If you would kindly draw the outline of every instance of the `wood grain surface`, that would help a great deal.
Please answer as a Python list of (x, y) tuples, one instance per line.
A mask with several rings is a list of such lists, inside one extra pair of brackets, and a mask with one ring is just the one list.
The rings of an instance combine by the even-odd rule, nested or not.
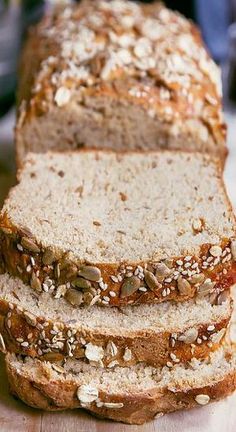
[[(180, 412), (167, 415), (145, 425), (139, 426), (130, 426), (96, 419), (85, 412), (80, 410), (56, 413), (48, 413), (33, 409), (28, 407), (21, 402), (12, 397), (9, 393), (3, 358), (4, 357), (0, 356), (0, 432), (180, 432), (236, 432), (236, 395), (230, 397), (223, 401), (201, 408), (197, 408), (184, 412)], [(14, 117), (12, 113), (5, 119), (4, 123), (0, 122), (0, 205), (8, 191), (9, 187), (15, 182), (14, 168), (14, 154), (12, 132), (14, 121)], [(229, 119), (231, 125), (230, 132), (231, 154), (227, 163), (226, 176), (226, 180), (229, 193), (234, 204), (236, 203), (236, 118), (233, 114)]]

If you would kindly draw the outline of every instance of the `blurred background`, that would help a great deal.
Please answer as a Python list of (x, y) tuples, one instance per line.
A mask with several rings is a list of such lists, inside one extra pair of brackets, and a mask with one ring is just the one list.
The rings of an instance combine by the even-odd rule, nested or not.
[[(236, 0), (166, 0), (165, 2), (168, 7), (179, 11), (196, 22), (200, 27), (206, 44), (215, 61), (221, 65), (227, 72), (227, 85), (225, 89), (225, 94), (232, 100), (236, 100)], [(0, 117), (4, 115), (11, 107), (14, 103), (15, 90), (17, 81), (17, 62), (21, 46), (28, 28), (32, 24), (38, 21), (48, 8), (52, 7), (54, 3), (62, 3), (63, 0), (0, 0)]]

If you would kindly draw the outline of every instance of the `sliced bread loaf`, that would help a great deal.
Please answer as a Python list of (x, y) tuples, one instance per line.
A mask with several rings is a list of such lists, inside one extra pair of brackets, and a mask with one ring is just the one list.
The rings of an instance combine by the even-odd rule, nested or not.
[(185, 362), (194, 357), (206, 357), (222, 343), (232, 312), (232, 305), (230, 298), (220, 295), (219, 299), (221, 304), (212, 305), (204, 299), (179, 303), (168, 302), (160, 304), (149, 305), (127, 306), (120, 309), (111, 307), (108, 314), (106, 309), (98, 306), (91, 308), (74, 308), (63, 299), (52, 299), (49, 293), (37, 294), (18, 279), (12, 278), (5, 274), (0, 277), (0, 323), (1, 347), (3, 351), (11, 351), (54, 361), (67, 356), (84, 359), (93, 364), (97, 364), (111, 368), (117, 365), (129, 365), (142, 361), (152, 365), (167, 365), (171, 368), (176, 363)]
[(166, 9), (159, 1), (150, 6), (124, 0), (106, 1), (82, 1), (79, 6), (69, 7), (45, 18), (37, 27), (33, 28), (23, 54), (19, 97), (22, 103), (16, 130), (16, 143), (17, 157), (19, 164), (28, 151), (43, 152), (51, 149), (66, 150), (84, 147), (102, 147), (116, 150), (170, 148), (186, 149), (204, 151), (225, 156), (225, 125), (222, 118), (221, 99), (221, 81), (219, 69), (210, 58), (203, 45), (200, 34), (193, 24), (178, 14)]
[(2, 235), (0, 247), (6, 271), (21, 278), (37, 291), (50, 291), (56, 297), (63, 296), (75, 306), (98, 303), (105, 306), (119, 306), (138, 303), (159, 302), (167, 300), (183, 301), (196, 296), (216, 295), (233, 284), (236, 279), (235, 265), (236, 251), (234, 215), (223, 185), (221, 170), (218, 161), (200, 153), (174, 152), (132, 152), (121, 154), (102, 151), (83, 151), (67, 154), (56, 153), (40, 154), (29, 154), (23, 170), (18, 173), (19, 184), (11, 190), (0, 217), (0, 231)]
[(33, 407), (49, 410), (63, 410), (69, 408), (84, 408), (97, 416), (132, 424), (141, 424), (154, 418), (154, 416), (181, 409), (185, 409), (204, 405), (227, 396), (236, 389), (236, 367), (235, 356), (229, 347), (217, 351), (211, 355), (210, 359), (200, 362), (194, 358), (187, 366), (176, 365), (170, 370), (166, 367), (157, 369), (141, 364), (125, 368), (117, 367), (112, 370), (98, 368), (88, 365), (83, 362), (69, 359), (64, 365), (45, 362), (35, 359), (18, 357), (13, 354), (7, 354), (6, 359), (7, 371), (12, 393), (20, 398), (26, 403)]

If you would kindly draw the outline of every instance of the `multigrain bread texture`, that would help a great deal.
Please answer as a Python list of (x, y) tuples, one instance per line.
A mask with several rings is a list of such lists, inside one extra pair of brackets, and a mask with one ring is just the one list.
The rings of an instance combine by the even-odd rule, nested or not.
[(222, 290), (228, 289), (235, 282), (235, 264), (236, 252), (234, 215), (223, 185), (222, 174), (218, 160), (199, 153), (165, 151), (161, 152), (131, 152), (120, 154), (114, 152), (89, 150), (69, 153), (28, 154), (23, 170), (18, 173), (19, 184), (11, 190), (0, 215), (1, 251), (4, 266), (7, 272), (20, 278), (38, 292), (47, 291), (57, 298), (63, 296), (74, 306), (99, 304), (105, 306), (123, 306), (128, 304), (162, 302), (168, 300), (183, 301), (196, 296), (216, 298)]
[(21, 78), (19, 88), (19, 99), (21, 103), (16, 130), (16, 146), (17, 158), (19, 165), (27, 152), (42, 152), (50, 150), (68, 150), (84, 147), (101, 147), (116, 150), (138, 149), (147, 150), (160, 148), (197, 150), (217, 154), (224, 158), (226, 153), (225, 142), (225, 125), (222, 118), (221, 97), (221, 80), (219, 70), (204, 48), (200, 34), (194, 25), (179, 14), (166, 9), (159, 1), (150, 6), (126, 1), (99, 1), (84, 1), (78, 6), (66, 7), (45, 18), (37, 27), (32, 29), (23, 53)]
[(126, 306), (120, 309), (111, 307), (108, 314), (106, 309), (98, 306), (83, 308), (74, 308), (63, 299), (52, 299), (49, 293), (36, 294), (19, 280), (6, 274), (0, 277), (0, 347), (3, 352), (9, 351), (53, 361), (60, 360), (67, 357), (80, 358), (92, 364), (114, 368), (117, 364), (128, 366), (144, 360), (148, 364), (161, 366), (166, 365), (171, 368), (175, 363), (186, 362), (193, 358), (203, 358), (208, 356), (210, 352), (216, 350), (223, 342), (232, 312), (232, 303), (229, 297), (221, 297), (221, 305), (212, 305), (204, 299), (195, 302), (191, 300), (183, 303), (175, 303), (169, 302), (153, 305)]
[(97, 368), (80, 361), (68, 360), (63, 366), (29, 358), (23, 358), (8, 354), (6, 358), (7, 371), (12, 393), (17, 396), (30, 406), (48, 410), (63, 410), (69, 408), (84, 408), (93, 414), (97, 416), (131, 424), (141, 424), (152, 419), (156, 416), (177, 410), (191, 408), (195, 406), (203, 406), (209, 403), (227, 396), (233, 392), (236, 386), (235, 369), (235, 356), (229, 347), (219, 350), (212, 354), (210, 359), (201, 362), (194, 359), (187, 365), (176, 365), (170, 370), (166, 367), (157, 369), (141, 364), (125, 368), (117, 367), (113, 370)]

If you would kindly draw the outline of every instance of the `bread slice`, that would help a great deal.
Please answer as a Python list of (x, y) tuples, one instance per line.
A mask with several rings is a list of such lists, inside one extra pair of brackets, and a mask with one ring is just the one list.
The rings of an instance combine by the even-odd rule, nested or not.
[(21, 163), (27, 151), (44, 152), (50, 150), (70, 150), (85, 147), (101, 147), (115, 150), (140, 149), (147, 150), (161, 148), (198, 150), (225, 156), (225, 134), (226, 128), (222, 116), (220, 71), (204, 48), (201, 36), (193, 24), (180, 15), (167, 9), (159, 1), (149, 6), (123, 0), (106, 2), (99, 0), (80, 2), (80, 5), (72, 6), (46, 17), (37, 27), (32, 29), (23, 54), (19, 90), (19, 97), (21, 104), (16, 131), (17, 163)]
[(112, 370), (98, 368), (88, 365), (83, 362), (69, 359), (63, 366), (29, 358), (22, 358), (9, 353), (6, 357), (7, 372), (12, 393), (17, 396), (30, 406), (48, 410), (63, 410), (69, 408), (84, 408), (97, 416), (132, 424), (141, 424), (154, 418), (154, 416), (181, 409), (185, 409), (208, 404), (208, 403), (225, 397), (233, 392), (236, 388), (235, 361), (235, 354), (228, 347), (215, 352), (207, 361), (200, 361), (193, 359), (187, 366), (176, 365), (170, 371), (167, 367), (159, 368), (148, 367), (144, 364), (123, 368), (117, 367)]
[(162, 304), (150, 305), (127, 306), (120, 309), (111, 307), (108, 314), (106, 309), (96, 306), (89, 308), (74, 308), (63, 299), (52, 299), (49, 293), (38, 294), (31, 290), (19, 280), (5, 275), (0, 276), (0, 323), (1, 345), (2, 350), (25, 354), (35, 357), (53, 360), (62, 359), (67, 356), (83, 359), (93, 364), (97, 364), (111, 368), (117, 365), (131, 365), (138, 362), (143, 361), (153, 365), (167, 365), (171, 368), (175, 363), (188, 361), (193, 357), (206, 357), (223, 342), (232, 311), (232, 303), (229, 298), (221, 297), (222, 305), (212, 305), (204, 299), (179, 303), (166, 302)]
[(129, 304), (161, 302), (168, 300), (182, 301), (198, 296), (217, 295), (221, 289), (228, 289), (236, 280), (236, 264), (235, 219), (222, 180), (222, 173), (217, 160), (198, 153), (178, 152), (132, 152), (121, 154), (102, 151), (83, 151), (66, 154), (56, 153), (28, 155), (24, 169), (18, 173), (19, 184), (11, 190), (0, 217), (0, 228), (2, 232), (1, 251), (6, 271), (24, 280), (36, 291), (49, 291), (56, 296), (63, 296), (75, 306), (98, 303), (105, 306), (121, 306)]

